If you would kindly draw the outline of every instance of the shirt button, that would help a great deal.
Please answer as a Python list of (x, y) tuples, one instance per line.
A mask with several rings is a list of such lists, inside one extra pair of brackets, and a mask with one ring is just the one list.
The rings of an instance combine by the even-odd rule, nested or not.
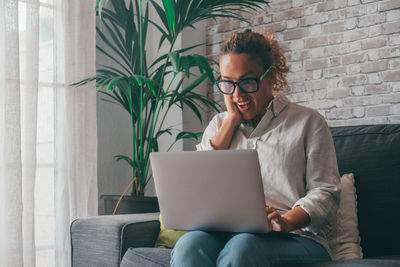
[(255, 149), (255, 143), (249, 141), (247, 144), (247, 148), (250, 149)]

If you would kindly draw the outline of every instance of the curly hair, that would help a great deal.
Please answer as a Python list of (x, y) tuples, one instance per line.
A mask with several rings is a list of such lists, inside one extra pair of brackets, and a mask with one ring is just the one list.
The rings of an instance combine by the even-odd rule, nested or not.
[(271, 66), (270, 74), (273, 85), (273, 90), (277, 93), (290, 91), (286, 77), (289, 70), (284, 53), (284, 48), (277, 42), (275, 33), (270, 31), (254, 32), (249, 29), (233, 34), (223, 45), (220, 50), (220, 57), (227, 54), (240, 54), (242, 53), (252, 55), (261, 60), (265, 70)]

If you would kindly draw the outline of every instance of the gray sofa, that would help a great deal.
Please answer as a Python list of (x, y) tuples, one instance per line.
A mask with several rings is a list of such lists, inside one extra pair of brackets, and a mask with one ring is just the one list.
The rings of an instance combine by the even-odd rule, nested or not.
[[(395, 125), (353, 126), (330, 128), (334, 139), (340, 174), (354, 172), (357, 195), (359, 228), (364, 259), (320, 263), (311, 266), (400, 266), (400, 232), (398, 228), (400, 220), (400, 124)], [(153, 248), (159, 232), (158, 213), (150, 213), (148, 214), (132, 214), (112, 216), (102, 216), (77, 219), (71, 223), (72, 266), (169, 266), (170, 250)]]

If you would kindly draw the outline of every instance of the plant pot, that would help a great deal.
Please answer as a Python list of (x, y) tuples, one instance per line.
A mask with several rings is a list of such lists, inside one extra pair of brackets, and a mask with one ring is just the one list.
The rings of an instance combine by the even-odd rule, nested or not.
[[(125, 196), (121, 200), (115, 214), (125, 214), (142, 213), (146, 213), (159, 212), (159, 208), (158, 201), (157, 197), (141, 196)], [(112, 215), (120, 197), (120, 195), (101, 195), (100, 199), (104, 200), (104, 205), (105, 215)]]

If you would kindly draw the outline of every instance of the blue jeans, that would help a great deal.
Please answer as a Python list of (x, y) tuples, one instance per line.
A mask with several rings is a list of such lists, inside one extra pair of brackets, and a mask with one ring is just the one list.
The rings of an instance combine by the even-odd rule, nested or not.
[(203, 267), (212, 266), (242, 266), (246, 267), (257, 266), (277, 266), (281, 265), (290, 266), (298, 264), (302, 264), (329, 261), (330, 257), (324, 247), (312, 240), (296, 235), (281, 233), (258, 234), (242, 233), (238, 234), (218, 233), (214, 233), (199, 231), (193, 231), (187, 233), (179, 239), (171, 254), (171, 267), (192, 267), (199, 266)]

